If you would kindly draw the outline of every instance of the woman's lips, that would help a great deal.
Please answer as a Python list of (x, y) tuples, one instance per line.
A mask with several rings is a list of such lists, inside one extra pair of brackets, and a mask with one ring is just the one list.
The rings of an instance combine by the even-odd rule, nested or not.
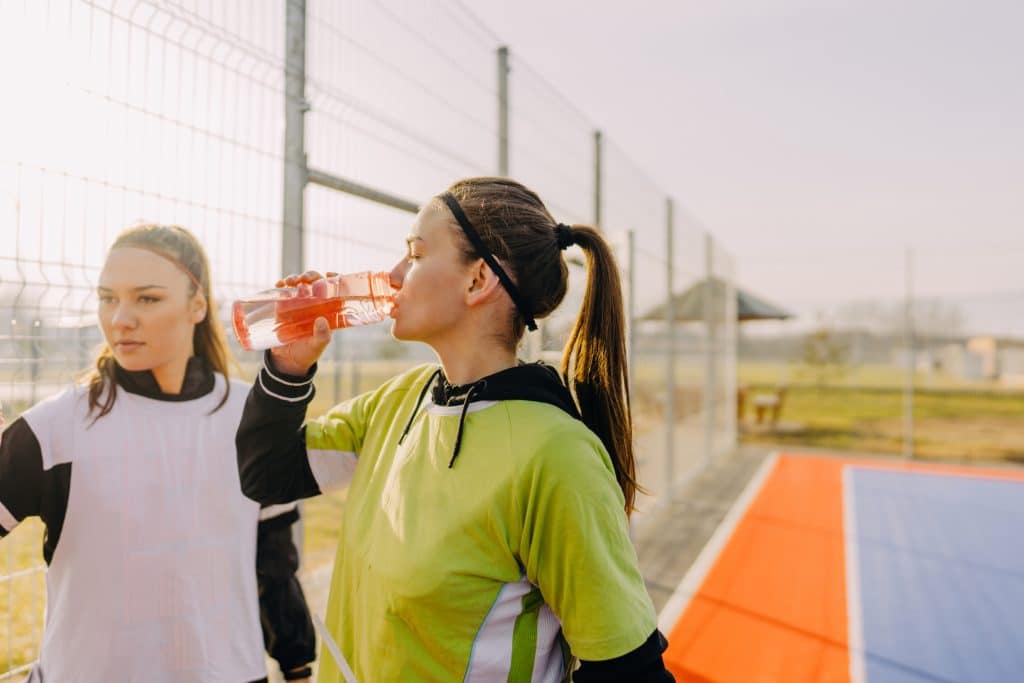
[(119, 341), (114, 344), (115, 348), (120, 351), (132, 351), (137, 349), (144, 345), (142, 342), (130, 341)]

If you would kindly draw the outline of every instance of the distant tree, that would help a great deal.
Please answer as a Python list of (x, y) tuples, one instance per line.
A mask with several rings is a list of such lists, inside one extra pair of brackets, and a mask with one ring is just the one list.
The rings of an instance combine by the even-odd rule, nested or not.
[(965, 315), (959, 306), (935, 299), (926, 299), (914, 303), (913, 310), (913, 318), (916, 336), (925, 338), (958, 336), (964, 331)]
[[(841, 305), (836, 312), (835, 319), (837, 327), (845, 329), (855, 328), (898, 338), (904, 334), (906, 323), (905, 303), (899, 302), (887, 304), (879, 301), (864, 300)], [(963, 332), (965, 317), (960, 305), (938, 299), (920, 299), (913, 302), (913, 324), (915, 336), (923, 338), (957, 336)]]
[(812, 377), (815, 384), (819, 389), (834, 381), (841, 379), (849, 369), (848, 352), (846, 345), (839, 340), (833, 330), (829, 326), (822, 325), (804, 338), (801, 348), (801, 359), (807, 371)]
[(892, 331), (893, 313), (891, 309), (882, 302), (870, 300), (862, 300), (845, 303), (839, 306), (836, 310), (834, 318), (836, 326), (843, 329), (852, 329), (863, 330), (876, 333), (888, 333)]

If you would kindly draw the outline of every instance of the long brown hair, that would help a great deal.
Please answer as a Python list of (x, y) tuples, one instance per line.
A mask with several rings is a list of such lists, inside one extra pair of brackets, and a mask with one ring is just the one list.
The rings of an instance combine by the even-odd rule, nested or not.
[[(206, 360), (211, 369), (229, 379), (229, 366), (234, 362), (222, 327), (218, 321), (215, 301), (212, 295), (210, 271), (207, 257), (201, 245), (192, 233), (180, 226), (170, 225), (143, 224), (129, 228), (118, 236), (110, 248), (131, 247), (145, 249), (171, 261), (189, 276), (189, 297), (201, 289), (207, 304), (206, 318), (195, 325), (193, 336), (193, 352)], [(95, 367), (86, 374), (83, 380), (88, 387), (89, 414), (97, 413), (93, 421), (110, 413), (116, 400), (115, 358), (108, 344), (104, 343), (95, 360)], [(226, 382), (224, 395), (212, 412), (223, 406), (230, 394), (230, 382)]]
[[(612, 250), (594, 226), (572, 225), (573, 242), (586, 254), (588, 277), (582, 306), (563, 352), (561, 367), (562, 377), (575, 399), (585, 424), (598, 435), (611, 457), (617, 479), (624, 495), (626, 514), (632, 512), (638, 489), (633, 443), (626, 346), (625, 316), (619, 274)], [(488, 248), (510, 270), (509, 274), (537, 319), (550, 315), (564, 299), (568, 286), (568, 269), (559, 246), (556, 230), (557, 223), (536, 193), (511, 179), (494, 177), (481, 177), (459, 180), (447, 190), (454, 196)], [(513, 349), (525, 332), (525, 323), (518, 311), (514, 311), (506, 341)], [(479, 257), (461, 231), (457, 232), (467, 262)]]

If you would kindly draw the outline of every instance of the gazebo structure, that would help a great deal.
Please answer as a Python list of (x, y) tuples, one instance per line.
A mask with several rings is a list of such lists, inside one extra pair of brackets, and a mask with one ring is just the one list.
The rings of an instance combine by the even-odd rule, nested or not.
[[(666, 322), (671, 314), (672, 320), (680, 324), (703, 323), (707, 328), (708, 341), (705, 347), (710, 354), (714, 344), (710, 341), (716, 334), (716, 328), (726, 321), (722, 317), (722, 311), (726, 309), (726, 299), (729, 288), (724, 280), (712, 277), (697, 281), (681, 293), (673, 295), (671, 299), (652, 308), (638, 318), (639, 322)], [(793, 313), (765, 300), (735, 285), (736, 323), (764, 320), (786, 320), (794, 317)], [(759, 424), (766, 418), (773, 429), (778, 421), (786, 391), (783, 385), (768, 393), (761, 393), (751, 397), (756, 414), (756, 420)], [(743, 421), (747, 400), (747, 386), (736, 386), (736, 417), (738, 422)], [(715, 385), (713, 361), (709, 358), (705, 364), (708, 369), (704, 392), (711, 396)]]
[[(680, 322), (702, 321), (706, 319), (706, 306), (710, 305), (710, 310), (720, 310), (720, 304), (725, 298), (727, 289), (724, 281), (718, 278), (712, 278), (698, 281), (682, 292), (672, 297), (672, 318)], [(759, 320), (783, 320), (795, 317), (792, 313), (753, 294), (739, 287), (735, 287), (737, 319), (740, 322)], [(653, 308), (640, 317), (641, 321), (665, 321), (668, 313), (668, 301)]]

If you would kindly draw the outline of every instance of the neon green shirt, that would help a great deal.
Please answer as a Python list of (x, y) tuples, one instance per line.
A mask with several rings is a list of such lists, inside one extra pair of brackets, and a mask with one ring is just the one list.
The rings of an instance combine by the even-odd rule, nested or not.
[[(319, 455), (353, 454), (358, 457), (347, 500), (325, 622), (360, 681), (559, 681), (567, 678), (564, 642), (575, 656), (587, 660), (613, 659), (639, 647), (656, 627), (656, 616), (640, 574), (612, 464), (600, 440), (584, 424), (553, 405), (525, 400), (473, 401), (468, 408), (458, 460), (448, 469), (462, 406), (435, 406), (428, 397), (401, 446), (398, 442), (419, 393), (437, 366), (422, 366), (397, 377), (374, 391), (354, 398), (306, 425), (306, 442), (311, 462)], [(344, 681), (326, 647), (320, 657), (319, 682)]]

